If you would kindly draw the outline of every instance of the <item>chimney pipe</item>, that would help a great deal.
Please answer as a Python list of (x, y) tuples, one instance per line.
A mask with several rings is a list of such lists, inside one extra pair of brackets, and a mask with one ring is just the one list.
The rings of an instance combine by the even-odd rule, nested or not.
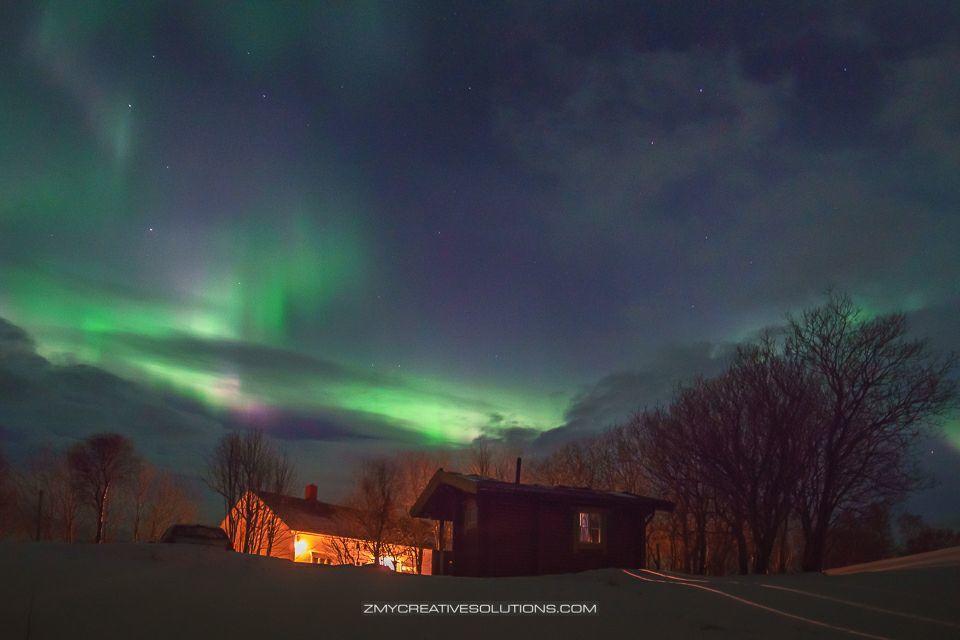
[(516, 461), (515, 484), (520, 484), (522, 458), (518, 457)]
[(315, 501), (317, 500), (317, 485), (311, 483), (306, 485), (304, 495), (305, 499)]

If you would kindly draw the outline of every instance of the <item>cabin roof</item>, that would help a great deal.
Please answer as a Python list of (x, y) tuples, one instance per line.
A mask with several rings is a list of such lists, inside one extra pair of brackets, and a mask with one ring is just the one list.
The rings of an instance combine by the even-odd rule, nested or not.
[(359, 517), (359, 512), (352, 508), (311, 499), (300, 498), (266, 491), (256, 491), (256, 495), (292, 530), (300, 532), (350, 537), (358, 537), (356, 523)]
[(476, 475), (446, 471), (438, 469), (411, 509), (412, 516), (439, 519), (451, 519), (448, 498), (451, 491), (469, 494), (492, 494), (524, 496), (545, 501), (560, 502), (593, 506), (632, 506), (654, 510), (673, 511), (674, 503), (627, 492), (595, 490), (587, 487), (514, 483)]

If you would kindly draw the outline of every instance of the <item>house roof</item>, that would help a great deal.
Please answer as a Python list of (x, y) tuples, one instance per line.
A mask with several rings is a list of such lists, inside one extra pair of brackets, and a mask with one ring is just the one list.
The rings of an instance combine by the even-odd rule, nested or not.
[[(295, 497), (266, 491), (256, 491), (255, 493), (291, 530), (296, 532), (362, 539), (366, 537), (362, 530), (362, 512), (350, 507), (323, 502), (318, 500)], [(426, 532), (422, 545), (426, 548), (433, 548), (432, 532)]]
[(258, 490), (256, 494), (291, 530), (307, 533), (352, 537), (362, 537), (357, 535), (357, 521), (360, 515), (359, 511), (348, 507), (323, 502), (313, 499), (306, 499)]
[(670, 502), (627, 492), (597, 490), (585, 487), (513, 483), (481, 476), (447, 471), (439, 469), (425, 488), (412, 508), (410, 514), (417, 517), (449, 519), (442, 504), (444, 492), (456, 491), (471, 494), (493, 494), (522, 496), (547, 501), (599, 506), (604, 505), (632, 506), (654, 510), (673, 511), (674, 505)]

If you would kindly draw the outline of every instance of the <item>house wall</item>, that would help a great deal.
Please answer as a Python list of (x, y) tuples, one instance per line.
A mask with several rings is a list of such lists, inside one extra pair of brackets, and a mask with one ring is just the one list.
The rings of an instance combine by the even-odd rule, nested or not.
[[(357, 539), (304, 532), (293, 532), (293, 561), (300, 563), (327, 564), (333, 565), (348, 564), (357, 564), (364, 565), (373, 563), (373, 555), (367, 549), (368, 545)], [(394, 553), (386, 558), (394, 565), (397, 571), (405, 573), (416, 573), (416, 567), (413, 547), (396, 545), (392, 547)], [(421, 571), (422, 575), (430, 575), (432, 568), (432, 550), (424, 548)]]
[(480, 494), (478, 503), (479, 511), (477, 534), (472, 536), (465, 532), (457, 533), (457, 522), (454, 523), (454, 574), (459, 575), (484, 576), (502, 576), (573, 572), (608, 567), (641, 567), (644, 559), (644, 512), (636, 509), (608, 508), (602, 510), (605, 518), (603, 541), (600, 546), (591, 548), (578, 545), (576, 541), (578, 505), (535, 500), (525, 497)]
[(538, 540), (537, 519), (537, 505), (523, 500), (482, 497), (480, 497), (482, 523), (481, 568), (485, 576), (503, 576), (538, 573), (537, 544)]
[[(271, 514), (268, 525), (274, 529), (272, 544), (269, 544), (265, 541), (261, 543), (258, 555), (265, 555), (294, 561), (293, 534), (283, 521), (272, 516), (272, 512), (258, 497), (247, 494), (243, 499), (251, 499), (256, 501), (265, 512)], [(234, 551), (243, 552), (242, 543), (245, 534), (243, 520), (237, 517), (237, 533), (234, 540)], [(229, 531), (226, 517), (219, 526), (225, 531)]]
[[(453, 522), (452, 542), (454, 552), (453, 575), (480, 575), (480, 560), (479, 525), (480, 519), (479, 506), (473, 496), (466, 496), (458, 500)], [(477, 509), (476, 523), (468, 522), (467, 514), (470, 509)]]
[(270, 556), (291, 560), (294, 560), (294, 533), (281, 521), (278, 527), (277, 534), (271, 549)]

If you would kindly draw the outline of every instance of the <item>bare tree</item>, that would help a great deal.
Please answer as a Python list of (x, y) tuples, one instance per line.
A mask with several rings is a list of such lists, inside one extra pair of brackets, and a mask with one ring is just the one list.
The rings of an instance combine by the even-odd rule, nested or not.
[(73, 480), (66, 455), (45, 445), (30, 456), (15, 476), (18, 509), (25, 536), (37, 539), (52, 539), (73, 542), (77, 534), (81, 501), (79, 492)]
[(138, 471), (134, 474), (129, 483), (129, 498), (132, 524), (131, 531), (133, 542), (140, 542), (142, 523), (149, 509), (152, 501), (152, 489), (156, 476), (156, 469), (151, 465), (143, 463)]
[(361, 540), (357, 536), (363, 528), (361, 513), (351, 508), (337, 510), (334, 516), (336, 533), (325, 540), (326, 552), (333, 557), (336, 564), (358, 566), (364, 564), (366, 548)]
[(960, 531), (947, 528), (936, 528), (926, 524), (920, 516), (904, 513), (897, 520), (901, 541), (900, 553), (905, 555), (926, 552), (960, 545)]
[(847, 296), (832, 294), (826, 303), (790, 320), (786, 352), (800, 361), (818, 379), (823, 399), (807, 453), (798, 496), (797, 510), (805, 541), (802, 565), (805, 570), (823, 569), (828, 536), (838, 514), (894, 498), (918, 486), (920, 479), (914, 468), (910, 452), (925, 426), (932, 424), (953, 402), (957, 385), (948, 377), (955, 364), (955, 356), (937, 357), (931, 354), (925, 341), (908, 339), (905, 316), (898, 314), (866, 318)]
[(472, 442), (470, 446), (465, 452), (465, 469), (469, 473), (484, 477), (492, 477), (493, 471), (493, 461), (494, 455), (493, 448), (488, 438), (484, 437), (479, 437)]
[(738, 543), (741, 572), (745, 570), (746, 538), (741, 528), (745, 524), (749, 529), (755, 573), (768, 573), (775, 543), (790, 513), (798, 479), (803, 470), (802, 450), (816, 407), (816, 395), (810, 392), (813, 387), (802, 365), (781, 355), (774, 340), (768, 336), (756, 344), (741, 346), (733, 364), (723, 375), (708, 381), (700, 381), (680, 394), (672, 410), (679, 419), (688, 421), (696, 437), (689, 441), (688, 459), (695, 464), (702, 481), (715, 492), (717, 510), (726, 520)]
[[(283, 495), (287, 494), (293, 487), (295, 480), (294, 468), (285, 451), (274, 451), (269, 462), (269, 470), (267, 490), (273, 493)], [(283, 523), (279, 515), (268, 509), (260, 512), (260, 526), (262, 530), (263, 550), (265, 555), (271, 555), (274, 548), (282, 542), (279, 537), (285, 530)]]
[(426, 547), (442, 548), (442, 543), (439, 539), (440, 531), (439, 522), (410, 517), (409, 511), (435, 472), (445, 464), (445, 456), (440, 452), (412, 451), (398, 454), (394, 460), (397, 467), (398, 481), (398, 513), (396, 525), (397, 541), (403, 544), (402, 553), (404, 562), (419, 574), (423, 572)]
[(890, 516), (891, 505), (887, 503), (877, 503), (868, 507), (841, 513), (831, 531), (829, 548), (825, 560), (825, 567), (837, 567), (874, 561), (890, 557), (894, 551), (894, 547)]
[[(956, 358), (932, 356), (923, 341), (907, 339), (903, 315), (863, 319), (847, 297), (832, 295), (826, 304), (791, 320), (785, 332), (767, 335), (738, 349), (737, 356), (725, 373), (711, 379), (700, 379), (680, 388), (668, 408), (642, 412), (625, 425), (568, 444), (531, 466), (538, 482), (660, 494), (677, 504), (673, 513), (654, 520), (650, 553), (657, 561), (690, 572), (726, 572), (735, 547), (738, 571), (768, 572), (793, 566), (797, 538), (803, 537), (803, 569), (821, 569), (828, 538), (835, 531), (849, 539), (858, 516), (871, 527), (879, 527), (878, 505), (890, 504), (919, 483), (910, 453), (924, 426), (934, 424), (955, 399), (956, 384), (948, 377)], [(883, 533), (876, 530), (874, 540), (883, 541)]]
[(105, 539), (105, 531), (111, 502), (115, 491), (136, 472), (139, 461), (131, 441), (123, 435), (112, 433), (105, 433), (92, 436), (70, 448), (67, 458), (72, 477), (80, 497), (93, 511), (96, 524), (95, 542), (102, 543)]
[(611, 489), (610, 484), (613, 480), (609, 472), (611, 453), (609, 446), (611, 439), (598, 435), (565, 444), (545, 458), (532, 465), (531, 473), (534, 479), (545, 484), (587, 487), (599, 489)]
[(508, 450), (504, 443), (486, 436), (479, 436), (463, 452), (463, 467), (468, 473), (500, 480), (508, 480), (512, 479), (513, 462), (516, 458)]
[(261, 430), (251, 430), (241, 433), (229, 433), (223, 436), (208, 459), (205, 479), (209, 487), (221, 496), (224, 503), (226, 531), (235, 549), (244, 553), (269, 554), (278, 543), (277, 536), (282, 529), (280, 520), (266, 505), (259, 494), (265, 491), (282, 495), (289, 492), (294, 482), (293, 468), (285, 453), (278, 451)]
[(643, 455), (644, 435), (633, 420), (624, 425), (612, 429), (604, 434), (607, 462), (607, 472), (608, 480), (603, 483), (613, 489), (643, 495), (651, 493), (653, 483), (650, 472)]
[(351, 501), (352, 505), (360, 514), (360, 535), (375, 564), (380, 564), (381, 559), (392, 554), (390, 553), (400, 508), (400, 475), (397, 463), (387, 458), (379, 458), (365, 461), (358, 471), (356, 491)]
[(131, 480), (129, 494), (132, 539), (136, 541), (156, 541), (167, 527), (174, 524), (188, 522), (196, 518), (197, 508), (193, 493), (181, 479), (167, 471), (159, 469), (145, 462)]
[[(671, 566), (693, 573), (704, 573), (707, 565), (710, 523), (715, 516), (715, 492), (705, 483), (699, 467), (692, 458), (700, 435), (698, 420), (688, 418), (683, 411), (675, 407), (670, 410), (649, 410), (635, 416), (631, 428), (641, 431), (642, 445), (640, 450), (654, 482), (653, 486), (657, 493), (675, 502), (676, 508), (668, 520), (671, 544)], [(697, 406), (692, 401), (688, 406)]]
[(225, 516), (224, 520), (226, 532), (233, 545), (234, 549), (238, 549), (239, 512), (235, 508), (246, 490), (241, 475), (241, 460), (243, 449), (243, 438), (240, 433), (231, 432), (221, 437), (211, 454), (206, 459), (205, 481), (209, 488), (221, 496)]

